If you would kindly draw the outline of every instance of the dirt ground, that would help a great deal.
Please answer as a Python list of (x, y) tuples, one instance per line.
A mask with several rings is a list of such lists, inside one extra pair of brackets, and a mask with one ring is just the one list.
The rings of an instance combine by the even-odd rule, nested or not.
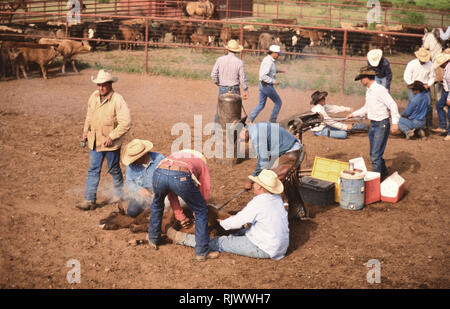
[[(362, 211), (346, 211), (337, 204), (329, 206), (308, 206), (313, 220), (290, 225), (291, 237), (287, 256), (280, 261), (260, 260), (223, 253), (219, 259), (198, 263), (192, 260), (194, 249), (171, 244), (162, 245), (159, 251), (151, 251), (148, 246), (132, 246), (127, 243), (134, 239), (144, 239), (146, 234), (134, 234), (127, 230), (104, 231), (97, 224), (114, 209), (111, 205), (87, 212), (76, 209), (75, 204), (83, 199), (89, 159), (88, 150), (79, 146), (88, 98), (95, 88), (89, 77), (97, 71), (85, 70), (78, 74), (70, 73), (65, 76), (51, 74), (48, 81), (35, 77), (29, 80), (0, 81), (0, 178), (0, 288), (168, 288), (237, 289), (366, 288), (450, 288), (449, 229), (450, 171), (449, 146), (440, 136), (433, 135), (424, 140), (407, 140), (395, 137), (389, 139), (385, 156), (390, 172), (398, 171), (406, 180), (406, 191), (402, 200), (395, 204), (381, 202), (367, 206)], [(119, 73), (114, 89), (125, 97), (131, 111), (133, 126), (125, 141), (135, 138), (148, 139), (154, 143), (154, 150), (169, 155), (172, 141), (180, 135), (171, 135), (171, 127), (178, 122), (184, 122), (193, 128), (193, 115), (203, 115), (203, 127), (214, 118), (218, 89), (209, 81), (196, 81)], [(307, 157), (303, 168), (312, 168), (315, 156), (345, 161), (362, 155), (370, 168), (368, 134), (355, 135), (343, 141), (312, 136), (308, 131), (304, 136)], [(220, 204), (239, 190), (245, 179), (254, 169), (257, 160), (251, 159), (233, 167), (220, 165), (209, 159), (209, 165), (212, 177), (212, 202)], [(308, 110), (310, 92), (282, 88), (279, 93), (284, 102), (279, 119)], [(369, 284), (366, 279), (367, 263), (371, 258), (381, 261), (381, 284)], [(332, 94), (327, 102), (357, 108), (363, 104), (363, 97)], [(98, 198), (100, 203), (110, 197), (112, 181), (104, 164)], [(73, 268), (66, 263), (71, 259), (78, 259), (81, 267), (81, 283), (69, 284), (65, 276)], [(252, 198), (251, 193), (245, 193), (227, 206), (226, 210), (240, 210)], [(247, 113), (256, 106), (258, 98), (257, 87), (250, 87), (250, 99), (244, 102)], [(273, 105), (269, 102), (257, 121), (267, 121)]]

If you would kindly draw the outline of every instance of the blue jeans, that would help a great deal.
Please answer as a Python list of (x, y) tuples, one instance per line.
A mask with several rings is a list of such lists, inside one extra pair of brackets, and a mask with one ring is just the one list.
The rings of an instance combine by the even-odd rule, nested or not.
[(157, 244), (160, 239), (161, 231), (162, 218), (164, 210), (164, 200), (169, 192), (173, 192), (184, 200), (189, 208), (192, 210), (195, 216), (195, 238), (196, 242), (195, 249), (196, 255), (203, 256), (209, 252), (208, 244), (209, 240), (208, 225), (208, 209), (205, 201), (199, 190), (192, 180), (190, 173), (180, 171), (166, 170), (159, 168), (155, 170), (152, 181), (154, 193), (154, 198), (151, 207), (150, 225), (148, 233), (149, 239), (152, 243)]
[[(430, 101), (429, 99), (430, 105), (429, 103), (428, 108), (426, 116), (426, 127), (430, 129), (432, 129), (432, 124), (433, 108), (431, 95), (431, 91), (427, 91), (427, 93), (429, 97)], [(408, 100), (411, 101), (414, 95), (412, 89), (408, 89)]]
[(407, 135), (409, 131), (421, 128), (423, 128), (425, 124), (425, 120), (421, 120), (413, 119), (411, 120), (407, 118), (403, 117), (401, 117), (398, 124), (399, 130), (406, 135)]
[(379, 84), (380, 84), (386, 88), (387, 82), (387, 77), (380, 78), (376, 76), (375, 77), (375, 81)]
[(144, 203), (136, 200), (134, 199), (130, 199), (127, 210), (127, 214), (132, 217), (136, 217), (137, 216), (145, 210), (147, 206), (148, 205)]
[(90, 150), (90, 164), (88, 172), (88, 176), (86, 184), (85, 199), (92, 202), (96, 203), (96, 198), (98, 186), (100, 181), (100, 175), (103, 162), (106, 156), (108, 166), (108, 171), (111, 175), (113, 179), (114, 189), (114, 196), (119, 197), (123, 197), (123, 177), (122, 172), (120, 166), (120, 149), (113, 151), (104, 151), (98, 152), (94, 149), (95, 150)]
[(379, 121), (371, 121), (368, 135), (370, 144), (370, 154), (372, 165), (372, 171), (380, 173), (382, 178), (388, 176), (388, 173), (383, 156), (387, 143), (389, 135), (390, 129), (390, 125), (389, 118)]
[[(219, 97), (223, 94), (227, 93), (229, 92), (229, 88), (231, 88), (232, 93), (240, 95), (240, 88), (237, 84), (237, 86), (230, 87), (226, 86), (219, 86)], [(218, 106), (217, 104), (216, 111), (216, 112), (214, 120), (214, 131), (215, 133), (217, 129), (218, 115)]]
[[(344, 139), (347, 137), (347, 133), (348, 134), (346, 130), (341, 130), (327, 125), (325, 128), (320, 131), (313, 131), (314, 136), (324, 136), (332, 138), (340, 139)], [(348, 131), (350, 133), (355, 131), (356, 130), (362, 130), (367, 129), (367, 126), (363, 123), (357, 123), (353, 125), (352, 129)]]
[(271, 114), (270, 118), (270, 122), (275, 123), (281, 108), (282, 102), (274, 87), (271, 85), (263, 86), (259, 81), (259, 103), (257, 107), (250, 113), (249, 118), (252, 122), (264, 108), (268, 97), (274, 102), (274, 107)]
[[(233, 235), (216, 237), (212, 238), (209, 243), (209, 247), (211, 251), (215, 251), (226, 252), (249, 257), (256, 258), (271, 258), (267, 253), (260, 249), (249, 240), (245, 235), (245, 229), (242, 229)], [(195, 247), (195, 237), (191, 234), (184, 234), (182, 238), (178, 243), (186, 246)]]
[[(448, 106), (448, 110), (447, 115), (446, 117), (445, 112), (443, 109), (446, 105), (446, 103), (449, 93), (444, 90), (442, 90), (442, 95), (436, 106), (437, 111), (439, 120), (439, 127), (443, 129), (447, 129), (447, 118), (449, 123), (450, 123), (450, 106)], [(448, 127), (448, 133), (450, 136), (450, 124)]]

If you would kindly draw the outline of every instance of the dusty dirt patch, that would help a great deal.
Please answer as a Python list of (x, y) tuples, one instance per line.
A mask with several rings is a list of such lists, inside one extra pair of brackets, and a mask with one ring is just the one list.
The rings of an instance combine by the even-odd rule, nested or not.
[[(85, 115), (87, 98), (94, 89), (89, 77), (96, 72), (87, 69), (80, 74), (51, 75), (48, 81), (37, 79), (1, 82), (0, 121), (0, 174), (2, 181), (0, 188), (0, 288), (282, 288), (449, 288), (449, 206), (450, 194), (447, 188), (450, 178), (449, 145), (436, 135), (424, 140), (407, 141), (399, 138), (390, 138), (385, 156), (390, 172), (397, 171), (406, 179), (406, 194), (398, 204), (379, 203), (371, 205), (358, 212), (345, 211), (337, 205), (324, 207), (310, 206), (315, 218), (311, 221), (291, 226), (291, 243), (287, 256), (280, 261), (258, 260), (223, 253), (220, 259), (199, 263), (192, 261), (194, 249), (171, 244), (163, 245), (157, 253), (146, 247), (129, 247), (128, 241), (137, 237), (128, 230), (104, 231), (98, 227), (99, 220), (107, 216), (113, 207), (108, 206), (89, 212), (83, 212), (73, 207), (83, 196), (88, 164), (88, 151), (78, 146)], [(126, 141), (136, 137), (152, 140), (155, 150), (167, 155), (175, 137), (169, 132), (175, 122), (185, 122), (193, 127), (193, 114), (203, 115), (203, 125), (213, 120), (217, 99), (217, 89), (209, 82), (134, 75), (121, 73), (115, 88), (127, 101), (132, 112), (133, 127)], [(344, 161), (361, 155), (369, 163), (367, 135), (357, 135), (343, 141), (315, 137), (306, 132), (304, 139), (307, 151), (306, 167), (312, 167), (315, 155)], [(239, 189), (246, 176), (251, 173), (256, 163), (253, 158), (233, 168), (210, 162), (213, 201), (220, 204)], [(309, 93), (282, 88), (279, 92), (284, 102), (279, 119), (309, 109)], [(370, 285), (366, 282), (367, 261), (374, 258), (381, 261), (382, 284)], [(69, 285), (66, 280), (67, 261), (73, 258), (81, 262), (81, 284)], [(364, 102), (362, 97), (330, 95), (329, 102), (358, 108)], [(110, 194), (111, 178), (103, 168), (99, 200), (105, 200)], [(240, 210), (252, 197), (248, 192), (231, 203), (227, 210)], [(248, 112), (257, 105), (257, 87), (250, 87), (250, 99), (244, 104)], [(271, 102), (257, 120), (266, 121), (272, 107)]]

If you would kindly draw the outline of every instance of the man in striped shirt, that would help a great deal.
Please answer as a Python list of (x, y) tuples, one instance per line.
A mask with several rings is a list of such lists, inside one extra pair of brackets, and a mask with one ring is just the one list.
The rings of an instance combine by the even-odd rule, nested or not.
[[(226, 55), (219, 57), (216, 61), (211, 73), (211, 77), (213, 81), (219, 88), (219, 96), (226, 93), (230, 92), (240, 95), (240, 86), (242, 86), (244, 92), (242, 96), (244, 100), (248, 99), (248, 84), (245, 72), (243, 61), (234, 55), (243, 50), (243, 46), (238, 44), (235, 40), (230, 40), (225, 47), (228, 51)], [(214, 121), (216, 130), (216, 126), (218, 119), (218, 105), (217, 107)]]
[[(366, 101), (364, 106), (356, 111), (348, 115), (347, 118), (361, 117), (366, 116), (371, 121), (369, 131), (370, 151), (370, 155), (372, 163), (372, 171), (380, 173), (382, 179), (387, 177), (388, 173), (383, 156), (387, 143), (389, 135), (389, 130), (393, 133), (397, 133), (400, 116), (396, 102), (392, 98), (387, 89), (381, 85), (375, 82), (376, 71), (369, 67), (361, 68), (360, 74), (355, 79), (355, 81), (360, 80), (362, 85), (367, 86), (366, 95)], [(392, 127), (389, 119), (391, 115), (392, 119)]]

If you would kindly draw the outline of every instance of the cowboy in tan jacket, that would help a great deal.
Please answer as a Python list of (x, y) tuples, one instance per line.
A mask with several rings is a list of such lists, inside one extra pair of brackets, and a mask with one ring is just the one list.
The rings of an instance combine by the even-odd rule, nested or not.
[(123, 195), (123, 176), (120, 167), (120, 150), (122, 143), (122, 137), (131, 129), (131, 119), (128, 107), (122, 96), (113, 90), (112, 83), (117, 81), (117, 77), (112, 76), (108, 71), (100, 70), (96, 78), (92, 77), (92, 81), (97, 84), (97, 89), (90, 97), (88, 101), (88, 109), (83, 131), (83, 140), (87, 140), (88, 145), (90, 149), (90, 164), (86, 186), (85, 201), (76, 207), (85, 210), (96, 209), (96, 195), (100, 177), (101, 167), (104, 159), (107, 158), (109, 173), (112, 175), (114, 184), (114, 196), (113, 200), (116, 201)]

